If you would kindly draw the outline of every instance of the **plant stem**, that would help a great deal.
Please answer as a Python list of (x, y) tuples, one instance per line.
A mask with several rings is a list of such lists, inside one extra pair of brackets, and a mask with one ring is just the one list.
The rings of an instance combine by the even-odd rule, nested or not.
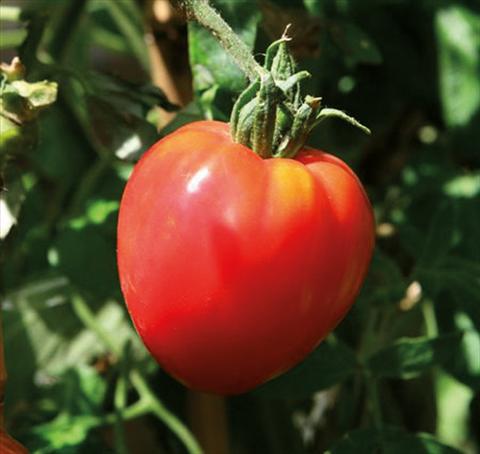
[(128, 454), (128, 450), (126, 440), (122, 414), (126, 407), (127, 403), (127, 384), (128, 386), (126, 375), (128, 374), (126, 361), (125, 360), (121, 362), (121, 368), (120, 375), (117, 380), (114, 395), (115, 421), (113, 425), (114, 427), (114, 433), (115, 447), (117, 454)]
[[(145, 70), (149, 71), (150, 63), (148, 54), (145, 50), (145, 45), (143, 35), (139, 35), (136, 26), (135, 22), (141, 23), (142, 19), (140, 15), (136, 14), (135, 21), (133, 21), (128, 6), (128, 2), (114, 1), (108, 1), (106, 4), (112, 18), (119, 29), (126, 38), (129, 45)], [(138, 11), (135, 7), (134, 13), (138, 13)]]
[(16, 22), (20, 22), (21, 12), (21, 8), (14, 6), (1, 6), (0, 9), (0, 20), (3, 21)]
[(75, 313), (85, 326), (94, 332), (103, 342), (115, 356), (119, 357), (121, 353), (115, 342), (109, 336), (98, 322), (94, 314), (88, 306), (83, 297), (78, 294), (74, 294), (71, 300), (73, 308)]
[(382, 429), (382, 416), (381, 405), (378, 393), (378, 386), (377, 379), (370, 373), (366, 359), (375, 351), (375, 347), (377, 344), (377, 339), (378, 333), (376, 329), (381, 315), (379, 311), (375, 309), (371, 311), (364, 330), (362, 340), (360, 346), (359, 357), (363, 372), (363, 377), (368, 398), (368, 405), (367, 407), (371, 415), (374, 427), (377, 429)]
[(146, 402), (151, 412), (161, 420), (184, 444), (190, 454), (202, 454), (203, 451), (195, 439), (190, 432), (178, 418), (164, 406), (162, 402), (156, 397), (141, 374), (137, 370), (133, 370), (130, 375), (130, 378), (134, 387)]
[(427, 335), (432, 338), (436, 337), (438, 334), (438, 328), (436, 316), (432, 300), (427, 299), (422, 302), (422, 309), (425, 326)]
[(101, 154), (98, 158), (85, 173), (72, 197), (69, 209), (69, 214), (73, 216), (82, 208), (82, 205), (88, 198), (104, 176), (107, 171), (109, 170), (113, 163), (113, 155), (105, 155)]
[[(203, 451), (191, 433), (183, 423), (171, 412), (167, 409), (150, 388), (138, 369), (132, 368), (129, 375), (130, 380), (140, 396), (140, 401), (135, 405), (120, 411), (122, 415), (130, 410), (134, 409), (141, 412), (151, 412), (156, 416), (180, 439), (187, 449), (190, 454), (202, 454)], [(121, 353), (115, 342), (97, 321), (94, 314), (90, 309), (84, 299), (78, 293), (72, 296), (72, 304), (76, 314), (88, 328), (94, 332), (117, 357), (120, 357)], [(118, 412), (112, 415), (108, 421), (113, 424), (118, 416)]]
[(60, 21), (58, 26), (54, 32), (54, 35), (49, 44), (49, 53), (53, 61), (56, 63), (62, 62), (65, 58), (68, 52), (71, 39), (84, 13), (84, 10), (88, 0), (72, 0), (68, 2), (61, 21)]
[(251, 51), (239, 37), (234, 32), (231, 28), (215, 10), (209, 4), (208, 0), (178, 0), (185, 10), (190, 19), (194, 19), (210, 31), (226, 51), (228, 55), (232, 57), (248, 78), (252, 81), (266, 74), (265, 69), (256, 62), (251, 53)]
[(369, 399), (371, 415), (372, 415), (373, 424), (376, 429), (382, 429), (382, 415), (380, 402), (378, 392), (377, 382), (375, 378), (370, 373), (365, 373), (365, 382), (368, 395)]

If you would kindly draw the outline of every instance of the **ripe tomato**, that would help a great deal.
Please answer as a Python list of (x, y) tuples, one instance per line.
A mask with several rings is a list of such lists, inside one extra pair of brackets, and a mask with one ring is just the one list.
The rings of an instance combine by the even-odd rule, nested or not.
[(8, 435), (8, 433), (2, 428), (0, 428), (0, 446), (2, 454), (28, 454), (28, 451), (19, 443)]
[(118, 227), (118, 264), (122, 290), (131, 316), (138, 332), (151, 353), (168, 372), (190, 388), (222, 394), (232, 394), (246, 391), (287, 370), (305, 357), (342, 319), (353, 303), (366, 273), (374, 244), (374, 223), (371, 206), (359, 181), (351, 169), (339, 159), (317, 150), (305, 149), (294, 159), (262, 159), (247, 147), (232, 142), (227, 124), (213, 121), (200, 121), (185, 126), (155, 144), (139, 161), (127, 185), (121, 202)]

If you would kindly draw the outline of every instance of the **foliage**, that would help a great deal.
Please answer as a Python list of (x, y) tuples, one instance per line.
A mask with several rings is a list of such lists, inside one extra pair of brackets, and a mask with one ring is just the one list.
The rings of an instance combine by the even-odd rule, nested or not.
[[(216, 0), (217, 7), (258, 56), (291, 22), (292, 49), (300, 65), (312, 73), (308, 91), (361, 119), (374, 132), (370, 138), (334, 119), (324, 123), (310, 139), (310, 144), (340, 156), (357, 171), (373, 203), (377, 222), (377, 247), (367, 280), (353, 310), (324, 343), (296, 368), (251, 393), (228, 399), (232, 452), (295, 453), (405, 452), (416, 453), (478, 452), (480, 389), (480, 209), (480, 8), (477, 1), (341, 0), (246, 0), (237, 2)], [(9, 380), (6, 405), (8, 428), (34, 452), (128, 452), (122, 424), (148, 413), (158, 418), (143, 421), (150, 431), (154, 427), (158, 452), (195, 452), (197, 446), (183, 423), (186, 391), (157, 368), (139, 342), (122, 303), (115, 266), (115, 234), (118, 203), (133, 163), (158, 137), (197, 117), (227, 119), (235, 96), (245, 85), (245, 78), (206, 33), (194, 23), (187, 26), (195, 98), (166, 129), (158, 133), (152, 121), (154, 108), (175, 109), (160, 89), (150, 83), (148, 54), (143, 39), (148, 1), (34, 0), (21, 2), (21, 28), (2, 30), (2, 50), (15, 48), (27, 70), (27, 82), (47, 80), (58, 84), (58, 99), (34, 119), (35, 128), (16, 128), (17, 146), (8, 148), (8, 160), (3, 176), (9, 212), (16, 223), (2, 242), (1, 271), (2, 313)], [(111, 55), (136, 67), (129, 82), (99, 69), (97, 55)], [(2, 115), (2, 157), (10, 137)], [(6, 204), (2, 194), (2, 224)], [(2, 101), (8, 99), (2, 82)]]

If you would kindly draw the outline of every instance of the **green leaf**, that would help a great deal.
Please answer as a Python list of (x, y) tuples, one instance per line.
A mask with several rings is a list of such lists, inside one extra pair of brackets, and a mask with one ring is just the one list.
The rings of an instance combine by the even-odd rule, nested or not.
[(445, 193), (449, 196), (453, 198), (464, 198), (471, 199), (480, 196), (480, 172), (477, 171), (470, 174), (456, 176), (445, 183), (443, 188)]
[(456, 238), (456, 230), (457, 224), (455, 207), (453, 203), (449, 201), (445, 201), (439, 205), (431, 221), (424, 243), (423, 249), (420, 254), (417, 265), (420, 268), (432, 268), (438, 265), (441, 260), (449, 253), (455, 242)]
[(0, 49), (2, 50), (7, 49), (11, 49), (20, 46), (25, 39), (27, 35), (26, 30), (22, 29), (12, 29), (10, 30), (2, 30), (2, 39), (0, 43)]
[(464, 6), (450, 6), (437, 12), (435, 20), (436, 30), (439, 49), (439, 73), (441, 97), (445, 122), (451, 127), (467, 125), (480, 108), (480, 79), (479, 75), (480, 63), (480, 15)]
[(21, 206), (25, 198), (26, 187), (24, 180), (17, 172), (9, 172), (3, 176), (7, 190), (0, 190), (0, 240), (3, 240), (8, 234), (10, 230), (16, 223), (20, 212)]
[[(444, 372), (436, 374), (435, 390), (437, 397), (437, 434), (441, 440), (454, 446), (461, 447), (466, 446), (468, 438), (469, 426), (468, 421), (472, 417), (470, 409), (474, 395), (473, 391)], [(480, 362), (480, 352), (478, 352), (478, 357)]]
[(478, 301), (480, 301), (480, 275), (478, 263), (466, 259), (454, 257), (449, 257), (440, 263), (436, 269), (420, 268), (417, 271), (419, 279), (422, 285), (428, 288), (433, 288), (437, 292), (442, 289), (447, 290), (459, 301), (460, 306), (474, 313), (478, 313)]
[(178, 106), (170, 102), (165, 94), (160, 88), (149, 83), (133, 83), (126, 80), (96, 72), (91, 71), (82, 75), (83, 81), (88, 87), (88, 93), (109, 102), (120, 110), (126, 110), (138, 116), (144, 116), (147, 111), (153, 107), (160, 107), (168, 112), (172, 112), (178, 110)]
[(96, 73), (79, 74), (77, 78), (68, 80), (65, 94), (70, 107), (74, 113), (94, 148), (101, 154), (115, 154), (118, 158), (128, 160), (136, 160), (159, 138), (155, 126), (146, 120), (148, 111), (154, 107), (159, 106), (169, 111), (175, 110), (176, 106), (170, 103), (161, 90), (149, 84), (134, 84)]
[[(56, 184), (56, 197), (60, 197), (60, 193), (77, 188), (79, 177), (86, 169), (94, 155), (93, 151), (62, 102), (54, 105), (38, 118), (38, 128), (39, 132), (38, 145), (30, 155), (30, 159), (38, 174)], [(64, 146), (69, 142), (68, 152)]]
[[(9, 347), (6, 353), (7, 364), (12, 382), (19, 383), (31, 379), (33, 369), (40, 376), (59, 376), (69, 368), (88, 363), (95, 357), (107, 353), (107, 347), (100, 342), (96, 334), (86, 329), (76, 316), (69, 303), (70, 284), (64, 276), (53, 275), (43, 279), (31, 282), (14, 292), (7, 294), (2, 303), (5, 323), (5, 342)], [(139, 343), (122, 304), (115, 301), (108, 301), (99, 307), (96, 313), (98, 323), (114, 336), (120, 347), (129, 340), (133, 340), (137, 357), (142, 357), (145, 351)], [(34, 360), (17, 362), (17, 357), (30, 353)]]
[(386, 301), (399, 301), (404, 295), (407, 284), (406, 280), (401, 271), (398, 265), (391, 257), (386, 254), (378, 247), (375, 249), (373, 257), (366, 280), (359, 298), (363, 302), (383, 306)]
[(343, 55), (346, 64), (352, 67), (358, 64), (364, 63), (371, 64), (380, 64), (382, 61), (382, 56), (376, 45), (364, 31), (352, 22), (340, 21), (335, 21), (330, 28), (331, 37), (333, 41)]
[(391, 427), (387, 427), (382, 429), (359, 429), (348, 433), (342, 437), (342, 439), (329, 449), (325, 454), (371, 454), (375, 453), (396, 454), (461, 454), (457, 450), (441, 443), (430, 434), (422, 433), (415, 434), (406, 432), (402, 429)]
[(193, 101), (179, 111), (172, 121), (167, 124), (160, 132), (161, 136), (163, 137), (173, 132), (180, 127), (186, 124), (204, 119), (201, 108), (197, 102)]
[(436, 312), (436, 318), (440, 330), (444, 332), (455, 330), (464, 332), (460, 347), (452, 360), (444, 364), (443, 368), (461, 382), (474, 390), (480, 389), (480, 312), (477, 305), (473, 304), (470, 310), (455, 297), (451, 298), (451, 294), (447, 293), (442, 293), (442, 298), (438, 305)]
[(357, 366), (354, 352), (344, 344), (334, 338), (330, 337), (319, 345), (310, 356), (299, 365), (279, 377), (274, 379), (257, 389), (254, 394), (264, 397), (271, 398), (304, 398), (309, 396), (315, 392), (329, 387), (341, 382), (353, 374)]
[(117, 271), (115, 257), (115, 243), (114, 238), (104, 233), (101, 228), (93, 225), (81, 226), (74, 224), (61, 232), (54, 244), (52, 249), (58, 258), (58, 268), (70, 279), (73, 284), (91, 296), (101, 300), (113, 296), (119, 295)]
[(31, 434), (29, 434), (29, 445), (33, 446), (35, 454), (44, 454), (58, 452), (60, 451), (65, 453), (72, 454), (79, 452), (76, 448), (86, 440), (90, 430), (97, 420), (88, 415), (73, 417), (68, 415), (62, 414), (50, 422), (34, 427)]
[(37, 108), (46, 106), (55, 102), (57, 95), (57, 84), (54, 82), (42, 81), (44, 82), (29, 83), (21, 80), (11, 82), (12, 87), (22, 98), (27, 98), (32, 108)]
[(107, 10), (119, 30), (125, 38), (125, 41), (130, 48), (133, 54), (141, 64), (144, 70), (148, 73), (150, 65), (147, 49), (145, 42), (145, 32), (143, 28), (143, 21), (139, 9), (132, 0), (121, 0), (123, 1), (90, 2), (91, 8), (102, 7)]
[(376, 377), (387, 377), (409, 379), (417, 376), (434, 366), (444, 364), (452, 359), (460, 347), (463, 333), (452, 333), (431, 339), (426, 337), (416, 338), (402, 338), (398, 340), (392, 345), (382, 349), (378, 352), (372, 355), (367, 361), (367, 366)]
[(58, 411), (64, 413), (71, 415), (88, 415), (101, 414), (104, 400), (106, 396), (107, 386), (106, 382), (93, 367), (84, 364), (80, 364), (66, 370), (61, 376), (58, 382), (48, 388), (48, 394), (57, 396), (59, 404)]

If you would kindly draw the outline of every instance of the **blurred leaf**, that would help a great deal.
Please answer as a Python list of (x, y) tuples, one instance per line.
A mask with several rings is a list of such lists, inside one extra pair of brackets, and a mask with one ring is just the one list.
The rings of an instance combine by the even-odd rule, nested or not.
[(449, 361), (443, 365), (444, 369), (456, 378), (460, 382), (475, 390), (480, 390), (480, 312), (476, 307), (477, 315), (476, 319), (461, 303), (453, 304), (448, 304), (448, 301), (442, 300), (440, 308), (436, 312), (438, 323), (442, 331), (453, 330), (455, 329), (464, 332), (461, 344), (455, 356)]
[(453, 257), (449, 257), (440, 263), (435, 269), (423, 268), (419, 268), (417, 271), (421, 284), (429, 289), (434, 289), (436, 294), (439, 290), (444, 289), (450, 291), (458, 300), (461, 306), (470, 311), (478, 313), (478, 301), (480, 301), (480, 276), (478, 264), (467, 259)]
[(24, 80), (25, 74), (25, 68), (17, 57), (9, 65), (1, 64), (0, 103), (0, 117), (1, 121), (0, 130), (0, 171), (2, 171), (8, 155), (12, 155), (29, 148), (36, 142), (37, 136), (36, 125), (34, 121), (42, 110), (56, 101), (57, 93), (57, 86), (56, 82), (44, 81), (31, 83)]
[(2, 30), (2, 38), (0, 42), (0, 48), (1, 50), (14, 48), (22, 44), (27, 36), (26, 30), (22, 29), (11, 29), (9, 30)]
[(53, 385), (50, 391), (60, 396), (60, 404), (59, 411), (63, 413), (67, 413), (71, 415), (92, 415), (101, 413), (104, 400), (106, 396), (107, 384), (104, 380), (93, 367), (84, 364), (75, 366), (67, 370), (61, 377), (61, 381)]
[(157, 106), (171, 113), (179, 108), (177, 105), (171, 103), (160, 88), (149, 83), (140, 84), (127, 81), (119, 78), (96, 72), (90, 72), (83, 75), (83, 82), (88, 85), (88, 92), (92, 95), (109, 102), (120, 110), (127, 110), (138, 116), (144, 116), (146, 112), (152, 107)]
[[(466, 446), (468, 438), (468, 423), (470, 416), (470, 407), (474, 392), (447, 374), (440, 372), (436, 377), (437, 410), (438, 414), (437, 419), (437, 434), (441, 440), (452, 445), (460, 448)], [(480, 363), (480, 350), (478, 353)]]
[(176, 106), (170, 103), (164, 94), (160, 89), (149, 84), (134, 84), (108, 76), (96, 73), (84, 73), (69, 81), (69, 90), (65, 92), (70, 107), (78, 119), (94, 148), (102, 154), (115, 154), (119, 159), (136, 160), (159, 138), (155, 127), (145, 119), (149, 110), (154, 107), (159, 106), (169, 111), (175, 110)]
[(431, 220), (429, 228), (424, 241), (424, 245), (419, 257), (417, 266), (420, 268), (433, 268), (446, 256), (453, 246), (456, 239), (456, 214), (453, 203), (447, 201), (441, 202)]
[(456, 198), (468, 198), (468, 199), (476, 197), (480, 195), (480, 172), (475, 172), (471, 174), (456, 176), (444, 184), (444, 192), (451, 197)]
[(344, 21), (334, 21), (330, 27), (330, 32), (333, 41), (342, 54), (346, 64), (351, 67), (360, 64), (380, 64), (382, 61), (382, 56), (379, 50), (375, 44), (367, 34), (363, 30), (353, 23)]
[(52, 421), (38, 426), (34, 427), (29, 435), (29, 445), (33, 447), (33, 454), (52, 454), (57, 452), (61, 452), (67, 454), (74, 454), (81, 451), (83, 443), (86, 440), (90, 430), (96, 425), (97, 419), (87, 415), (72, 417), (68, 415), (62, 414)]
[(94, 416), (100, 415), (105, 397), (107, 388), (106, 383), (93, 368), (83, 365), (68, 370), (62, 377), (62, 381), (53, 386), (51, 392), (56, 393), (58, 401), (58, 415), (52, 421), (33, 427), (28, 434), (29, 445), (34, 447), (35, 452), (63, 452), (67, 449), (78, 447), (85, 441), (90, 430), (102, 423), (102, 419)]
[(163, 137), (179, 128), (180, 127), (191, 122), (196, 121), (203, 120), (204, 118), (202, 111), (200, 107), (197, 102), (193, 101), (179, 111), (172, 121), (165, 126), (160, 132), (161, 136)]
[(479, 308), (480, 294), (480, 264), (465, 259), (451, 258), (446, 262), (451, 271), (446, 271), (439, 275), (434, 274), (431, 278), (443, 281), (443, 292), (439, 295), (440, 299), (436, 307), (436, 316), (440, 327), (443, 331), (462, 330), (464, 334), (459, 350), (453, 359), (445, 364), (444, 368), (458, 380), (475, 390), (480, 389), (480, 312)]
[(58, 257), (58, 268), (70, 279), (73, 284), (92, 297), (99, 300), (119, 295), (119, 288), (115, 256), (115, 242), (114, 237), (103, 233), (101, 228), (93, 225), (78, 225), (74, 224), (62, 230), (53, 246), (52, 252)]
[(457, 352), (460, 347), (463, 333), (453, 333), (440, 336), (433, 339), (425, 337), (421, 338), (405, 338), (397, 340), (393, 345), (382, 349), (370, 357), (367, 361), (368, 367), (376, 377), (387, 377), (409, 379), (417, 376), (434, 366), (443, 364), (451, 360)]
[(133, 53), (146, 72), (148, 73), (150, 64), (147, 51), (145, 45), (145, 41), (142, 17), (138, 8), (135, 4), (133, 0), (121, 0), (123, 1), (91, 2), (89, 3), (100, 3), (100, 5), (108, 10), (112, 18), (116, 24), (119, 30), (124, 36)]
[(25, 198), (25, 183), (17, 172), (10, 171), (5, 175), (3, 175), (5, 188), (6, 189), (0, 190), (0, 240), (2, 240), (6, 237), (10, 230), (16, 223), (20, 212), (21, 206)]
[[(56, 101), (57, 91), (57, 84), (54, 82), (48, 82), (46, 81), (42, 82), (30, 83), (20, 80), (11, 83), (12, 90), (16, 92), (20, 96), (27, 99), (32, 109), (43, 107), (51, 104)], [(9, 90), (6, 87), (6, 92)]]
[(327, 451), (326, 454), (370, 454), (374, 453), (403, 454), (460, 454), (460, 451), (442, 444), (429, 434), (423, 433), (414, 434), (406, 432), (401, 429), (392, 427), (380, 429), (359, 429), (348, 433), (338, 442)]
[[(74, 314), (69, 304), (70, 285), (67, 279), (59, 275), (33, 282), (14, 292), (8, 294), (3, 301), (5, 325), (5, 341), (9, 346), (6, 357), (12, 382), (21, 382), (25, 379), (32, 380), (31, 369), (36, 368), (37, 378), (41, 381), (50, 376), (59, 376), (69, 368), (89, 363), (94, 357), (107, 353), (107, 347), (100, 343), (96, 334), (86, 329)], [(143, 355), (144, 349), (140, 347), (122, 304), (114, 301), (109, 301), (101, 306), (96, 314), (97, 322), (116, 339), (120, 347), (131, 338), (134, 342), (136, 355)], [(15, 360), (23, 352), (31, 351), (34, 358), (32, 363), (23, 363), (23, 367)]]
[[(51, 184), (55, 183), (58, 193), (70, 190), (78, 185), (79, 178), (87, 168), (95, 154), (82, 134), (70, 113), (63, 103), (59, 102), (42, 114), (38, 121), (38, 143), (34, 151), (30, 153), (29, 158), (37, 174), (48, 180)], [(51, 198), (53, 190), (48, 194)]]
[(451, 6), (437, 12), (435, 20), (439, 51), (439, 75), (444, 119), (448, 126), (462, 126), (467, 124), (480, 108), (480, 15), (464, 6)]
[(387, 302), (396, 302), (400, 300), (405, 292), (406, 285), (406, 280), (395, 261), (377, 247), (375, 248), (373, 258), (370, 267), (360, 298), (364, 302), (371, 304), (376, 304), (383, 305)]
[(344, 344), (330, 337), (324, 341), (299, 365), (279, 377), (274, 379), (257, 389), (254, 393), (260, 396), (270, 398), (304, 398), (309, 396), (315, 392), (332, 386), (341, 382), (353, 374), (357, 366), (354, 352)]

